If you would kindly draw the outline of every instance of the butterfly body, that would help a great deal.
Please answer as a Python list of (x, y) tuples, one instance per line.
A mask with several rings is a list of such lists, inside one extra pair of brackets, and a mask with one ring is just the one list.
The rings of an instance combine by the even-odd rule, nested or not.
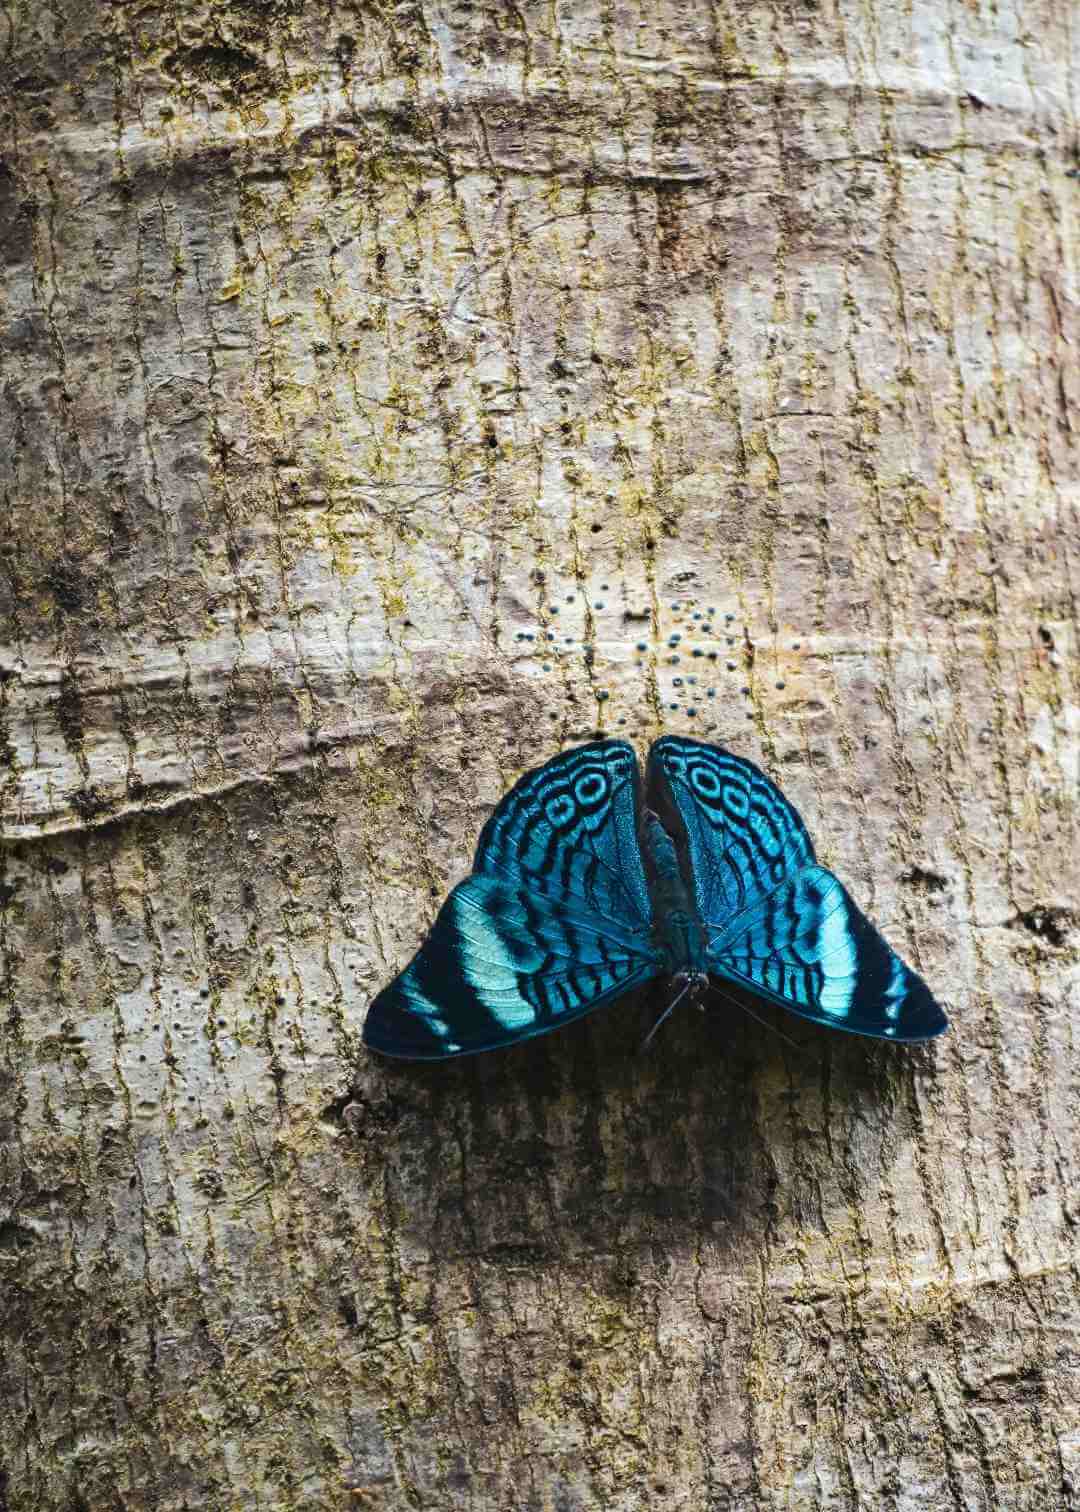
[(699, 977), (707, 979), (705, 927), (698, 916), (691, 892), (683, 875), (675, 844), (656, 814), (647, 810), (641, 836), (643, 855), (651, 875), (651, 889), (654, 914), (653, 937), (666, 974), (672, 978)]
[(749, 761), (704, 742), (669, 736), (652, 746), (643, 783), (634, 749), (621, 740), (598, 741), (566, 752), (523, 776), (497, 807), (482, 831), (472, 873), (452, 891), (413, 962), (375, 998), (364, 1025), (365, 1043), (384, 1054), (413, 1059), (436, 1059), (491, 1049), (555, 1029), (654, 980), (670, 978), (679, 993), (699, 998), (711, 979), (733, 983), (818, 1023), (895, 1041), (931, 1038), (947, 1027), (946, 1017), (920, 978), (894, 953), (834, 876), (817, 863), (811, 839), (799, 815), (768, 777)]

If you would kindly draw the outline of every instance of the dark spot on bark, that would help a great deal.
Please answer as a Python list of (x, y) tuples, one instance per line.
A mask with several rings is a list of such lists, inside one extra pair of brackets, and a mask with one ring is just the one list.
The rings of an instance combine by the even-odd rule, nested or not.
[(325, 1125), (356, 1136), (366, 1130), (389, 1134), (400, 1120), (408, 1105), (392, 1098), (387, 1098), (371, 1104), (350, 1088), (323, 1107), (318, 1119)]
[(109, 802), (100, 795), (94, 787), (90, 786), (81, 788), (74, 793), (71, 800), (72, 806), (84, 821), (90, 822), (109, 812)]
[(900, 880), (922, 894), (936, 894), (946, 890), (949, 886), (948, 879), (933, 871), (914, 864), (901, 873)]
[(163, 60), (163, 69), (175, 78), (193, 80), (216, 86), (231, 103), (238, 103), (245, 97), (267, 96), (275, 91), (275, 72), (253, 53), (241, 48), (224, 44), (208, 44), (204, 46), (178, 49)]
[(45, 585), (53, 595), (59, 608), (66, 613), (74, 612), (80, 609), (84, 602), (86, 590), (89, 585), (85, 572), (76, 564), (65, 560), (54, 564), (44, 576)]
[(220, 1171), (213, 1167), (205, 1167), (198, 1172), (194, 1185), (210, 1200), (219, 1200), (225, 1195), (225, 1183)]
[(28, 1249), (34, 1242), (36, 1237), (32, 1229), (12, 1218), (0, 1223), (0, 1252), (20, 1251)]
[(21, 76), (14, 81), (13, 88), (18, 92), (31, 94), (45, 92), (56, 87), (56, 81), (51, 76), (33, 73)]
[(1015, 1370), (994, 1373), (992, 1378), (980, 1381), (962, 1383), (962, 1396), (968, 1400), (994, 1403), (1000, 1405), (1007, 1402), (1018, 1404), (1037, 1401), (1045, 1394), (1044, 1370), (1037, 1364), (1019, 1365)]
[(353, 1296), (343, 1295), (338, 1298), (338, 1310), (347, 1327), (353, 1330), (358, 1329), (358, 1315)]
[(77, 750), (82, 748), (83, 740), (83, 726), (81, 698), (76, 680), (66, 670), (62, 674), (59, 694), (56, 705), (57, 721), (64, 739), (70, 749)]
[(1070, 935), (1078, 922), (1077, 916), (1067, 909), (1037, 905), (1025, 912), (1018, 914), (1013, 923), (1023, 927), (1055, 947), (1061, 947), (1067, 944)]
[(638, 1271), (628, 1256), (617, 1256), (606, 1274), (601, 1274), (601, 1285), (609, 1295), (626, 1298), (632, 1296), (636, 1289), (638, 1281)]

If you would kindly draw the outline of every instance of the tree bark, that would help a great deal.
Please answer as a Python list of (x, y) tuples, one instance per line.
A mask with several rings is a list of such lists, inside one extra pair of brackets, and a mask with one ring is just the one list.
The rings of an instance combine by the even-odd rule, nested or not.
[[(1080, 692), (1078, 605), (1076, 10), (1062, 2), (641, 0), (641, 5), (269, 0), (157, 6), (14, 0), (3, 19), (0, 351), (3, 1056), (0, 1062), (0, 1509), (336, 1509), (1057, 1509), (1080, 1505), (1080, 1302), (1077, 1243)], [(664, 730), (696, 732), (763, 763), (801, 809), (824, 857), (951, 1010), (952, 1033), (928, 1047), (886, 1047), (731, 1008), (673, 1016), (646, 1057), (634, 1054), (656, 1004), (633, 1000), (519, 1049), (446, 1066), (388, 1066), (359, 1047), (366, 1003), (414, 950), (498, 798), (521, 771), (599, 729), (646, 745)]]

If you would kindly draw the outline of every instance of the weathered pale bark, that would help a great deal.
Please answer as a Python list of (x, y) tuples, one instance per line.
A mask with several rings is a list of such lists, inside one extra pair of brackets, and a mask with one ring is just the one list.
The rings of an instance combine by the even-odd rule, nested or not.
[[(1080, 1504), (1080, 1302), (1077, 1281), (1078, 674), (1076, 12), (1069, 4), (909, 1), (401, 4), (236, 0), (207, 6), (15, 2), (2, 13), (1, 305), (4, 1058), (0, 1064), (0, 1509), (599, 1508), (1059, 1508)], [(802, 808), (823, 852), (952, 1009), (955, 1031), (932, 1047), (904, 1051), (797, 1028), (801, 1049), (739, 1016), (674, 1016), (648, 1058), (633, 1054), (651, 1014), (635, 1002), (515, 1051), (444, 1068), (377, 1064), (358, 1047), (365, 1003), (413, 949), (494, 802), (518, 772), (599, 727), (646, 743), (665, 728), (705, 732), (764, 763)], [(692, 655), (706, 605), (724, 629)]]

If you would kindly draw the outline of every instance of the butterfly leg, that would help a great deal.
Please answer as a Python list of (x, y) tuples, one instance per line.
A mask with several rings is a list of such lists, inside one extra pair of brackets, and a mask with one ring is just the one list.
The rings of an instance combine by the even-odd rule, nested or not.
[(644, 1052), (661, 1026), (688, 993), (692, 993), (692, 1001), (697, 1001), (700, 994), (710, 986), (708, 975), (702, 973), (679, 972), (672, 980), (674, 985), (681, 988), (657, 1020), (639, 1048), (639, 1052)]

